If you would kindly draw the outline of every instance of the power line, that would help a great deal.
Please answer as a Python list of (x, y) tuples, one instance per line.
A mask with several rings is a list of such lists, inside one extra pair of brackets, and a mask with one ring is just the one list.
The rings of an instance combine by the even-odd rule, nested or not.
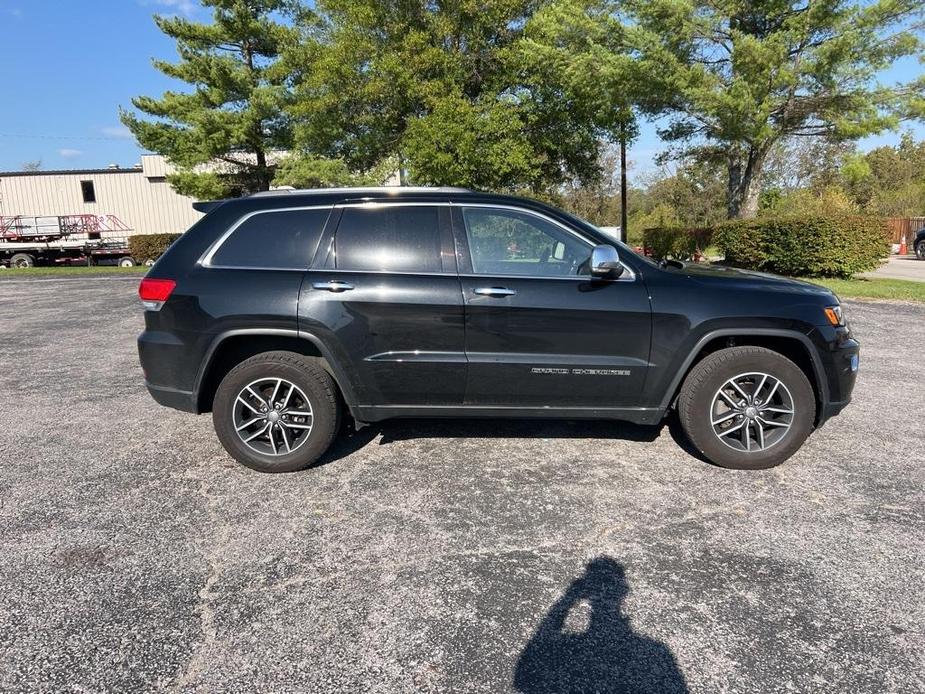
[(133, 137), (103, 136), (81, 136), (77, 135), (73, 136), (53, 135), (32, 135), (22, 134), (0, 133), (0, 137), (20, 139), (37, 139), (60, 140), (78, 140), (111, 141), (132, 141)]

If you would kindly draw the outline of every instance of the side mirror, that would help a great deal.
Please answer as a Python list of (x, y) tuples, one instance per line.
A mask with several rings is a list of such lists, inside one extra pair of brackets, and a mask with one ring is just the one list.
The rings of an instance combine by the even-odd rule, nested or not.
[(624, 271), (624, 266), (621, 264), (617, 250), (613, 246), (606, 244), (603, 244), (593, 247), (590, 263), (590, 270), (593, 277), (604, 278), (610, 277), (615, 278), (620, 276)]

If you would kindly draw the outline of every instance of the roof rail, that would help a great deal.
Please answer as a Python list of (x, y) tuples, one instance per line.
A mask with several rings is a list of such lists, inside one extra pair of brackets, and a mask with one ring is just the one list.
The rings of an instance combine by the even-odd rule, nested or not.
[(436, 193), (449, 192), (473, 192), (469, 189), (460, 187), (401, 186), (379, 186), (377, 187), (350, 187), (303, 189), (278, 189), (253, 193), (247, 197), (267, 197), (287, 195), (316, 194), (328, 194), (389, 193), (395, 194), (400, 193), (411, 193), (432, 192)]

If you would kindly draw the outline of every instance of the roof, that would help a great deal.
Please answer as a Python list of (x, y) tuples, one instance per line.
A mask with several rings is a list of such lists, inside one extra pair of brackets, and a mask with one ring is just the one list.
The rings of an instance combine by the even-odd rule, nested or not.
[(0, 172), (0, 177), (35, 176), (62, 175), (87, 175), (110, 174), (142, 173), (143, 169), (140, 167), (121, 167), (119, 168), (76, 169), (68, 170), (46, 170), (24, 171), (14, 171)]

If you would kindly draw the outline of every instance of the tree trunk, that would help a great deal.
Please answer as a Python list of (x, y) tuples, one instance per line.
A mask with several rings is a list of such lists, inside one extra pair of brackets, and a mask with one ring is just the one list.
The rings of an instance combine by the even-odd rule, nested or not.
[(258, 190), (263, 191), (269, 190), (271, 181), (271, 172), (267, 164), (267, 160), (265, 152), (260, 148), (255, 148), (256, 168), (256, 175)]
[(727, 199), (727, 214), (730, 219), (754, 218), (757, 214), (761, 189), (761, 180), (767, 149), (749, 150), (745, 156), (735, 153), (730, 153), (727, 163), (728, 176)]
[(626, 154), (626, 137), (625, 124), (621, 123), (620, 130), (620, 175), (621, 179), (620, 188), (621, 212), (621, 224), (620, 237), (624, 242), (628, 242), (627, 213), (627, 177)]

